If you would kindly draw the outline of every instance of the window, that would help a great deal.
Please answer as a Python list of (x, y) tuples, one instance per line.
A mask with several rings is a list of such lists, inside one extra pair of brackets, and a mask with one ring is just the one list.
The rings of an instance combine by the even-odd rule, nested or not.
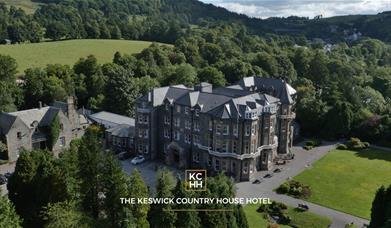
[(233, 134), (234, 136), (238, 136), (238, 124), (234, 124), (233, 127)]
[(144, 123), (147, 124), (148, 124), (149, 116), (148, 115), (144, 115)]
[(196, 109), (195, 112), (195, 116), (197, 116), (198, 118), (200, 110), (198, 109)]
[(229, 125), (225, 124), (223, 126), (223, 133), (224, 135), (228, 135), (229, 133)]
[(253, 165), (254, 164), (250, 163), (250, 173), (253, 173)]
[(148, 151), (148, 147), (146, 144), (143, 149), (143, 153), (146, 154), (148, 154), (149, 150)]
[(228, 152), (228, 141), (224, 140), (222, 143), (222, 152)]
[(250, 125), (246, 125), (245, 128), (245, 136), (249, 136), (251, 131), (251, 126)]
[(180, 140), (180, 132), (178, 131), (174, 131), (174, 139), (176, 140)]
[(188, 115), (190, 114), (190, 108), (189, 107), (185, 107), (185, 114)]
[(61, 137), (60, 140), (60, 146), (62, 146), (62, 147), (66, 145), (65, 137)]
[(180, 125), (180, 118), (176, 117), (178, 118), (174, 118), (174, 126), (179, 127)]
[(198, 135), (193, 135), (193, 144), (200, 144), (200, 136)]
[(181, 107), (178, 105), (176, 105), (176, 112), (179, 113), (181, 112)]
[(170, 124), (170, 116), (166, 115), (165, 117), (164, 115), (164, 120), (165, 124)]
[(255, 146), (255, 142), (256, 141), (252, 140), (251, 145), (251, 152), (254, 153), (255, 153), (255, 148), (256, 150)]
[(147, 139), (148, 138), (148, 134), (149, 130), (147, 129), (139, 129), (139, 137), (142, 138), (146, 138)]
[(221, 126), (222, 125), (218, 124), (216, 126), (216, 134), (219, 135), (221, 134)]
[(20, 139), (22, 138), (22, 132), (17, 132), (17, 138)]
[(63, 131), (64, 130), (64, 126), (61, 122), (60, 126), (60, 130)]
[(193, 161), (198, 163), (200, 158), (200, 157), (198, 152), (194, 152), (193, 157)]
[(148, 145), (139, 144), (138, 147), (138, 153), (140, 154), (144, 154), (142, 153), (147, 154), (148, 154), (149, 150), (148, 149)]
[(265, 119), (264, 124), (264, 128), (267, 129), (269, 128), (270, 124), (270, 120), (269, 119)]
[(186, 120), (185, 123), (185, 128), (187, 129), (191, 129), (191, 122), (188, 120)]
[(209, 130), (212, 131), (213, 129), (213, 121), (211, 120), (209, 120)]
[(234, 162), (232, 162), (232, 172), (235, 172), (236, 170), (236, 163)]
[(196, 131), (200, 131), (199, 121), (194, 121), (194, 130)]
[(191, 144), (191, 135), (189, 134), (185, 134), (185, 143), (190, 144)]
[(165, 104), (165, 110), (168, 111), (169, 111), (170, 106), (167, 102), (167, 104)]
[(164, 131), (164, 137), (166, 138), (170, 138), (170, 133), (169, 129), (165, 128)]
[(248, 173), (248, 162), (244, 162), (243, 167), (243, 173)]
[(237, 149), (237, 142), (235, 139), (233, 142), (232, 149), (233, 153), (237, 153), (238, 152)]
[(139, 123), (143, 123), (143, 116), (142, 115), (138, 115), (138, 121)]
[(247, 155), (250, 151), (250, 144), (247, 140), (247, 142), (245, 142), (245, 152)]
[(212, 166), (212, 157), (210, 156), (208, 156), (208, 161), (207, 162), (208, 166)]
[(216, 171), (220, 170), (220, 164), (219, 160), (215, 160), (215, 169)]
[(223, 160), (222, 163), (222, 170), (225, 171), (227, 170), (226, 163), (227, 162)]

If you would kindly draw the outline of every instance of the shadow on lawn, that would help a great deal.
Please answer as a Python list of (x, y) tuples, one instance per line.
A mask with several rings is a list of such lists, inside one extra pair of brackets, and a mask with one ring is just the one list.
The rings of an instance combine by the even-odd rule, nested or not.
[(369, 159), (372, 160), (382, 160), (391, 162), (391, 152), (385, 151), (376, 150), (372, 149), (364, 149), (366, 150), (357, 151), (355, 154), (356, 156)]

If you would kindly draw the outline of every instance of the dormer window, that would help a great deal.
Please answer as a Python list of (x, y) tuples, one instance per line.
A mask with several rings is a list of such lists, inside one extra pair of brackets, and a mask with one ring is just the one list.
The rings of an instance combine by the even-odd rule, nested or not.
[(168, 111), (169, 111), (170, 106), (167, 102), (165, 105), (165, 110)]

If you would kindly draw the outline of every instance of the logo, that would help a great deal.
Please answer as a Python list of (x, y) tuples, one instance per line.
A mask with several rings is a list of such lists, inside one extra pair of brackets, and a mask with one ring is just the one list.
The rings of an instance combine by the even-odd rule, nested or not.
[(185, 190), (188, 191), (206, 191), (207, 174), (206, 170), (185, 170)]

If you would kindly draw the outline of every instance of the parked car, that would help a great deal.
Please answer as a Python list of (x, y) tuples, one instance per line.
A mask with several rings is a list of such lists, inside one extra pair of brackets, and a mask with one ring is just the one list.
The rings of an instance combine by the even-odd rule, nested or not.
[(269, 173), (265, 175), (264, 178), (270, 178), (274, 175), (273, 174)]
[(8, 179), (9, 179), (12, 174), (13, 173), (8, 172), (3, 175)]
[(129, 152), (123, 151), (124, 152), (120, 152), (117, 156), (119, 160), (125, 160), (131, 157), (131, 154)]
[(7, 182), (7, 178), (2, 174), (0, 174), (0, 185), (6, 184)]
[(286, 160), (278, 160), (277, 162), (276, 160), (276, 165), (285, 165), (286, 164)]
[(252, 182), (254, 184), (259, 184), (263, 181), (259, 180), (261, 179), (257, 179)]
[(301, 210), (305, 211), (309, 210), (309, 206), (305, 204), (298, 204), (298, 207), (297, 208)]
[(139, 155), (137, 156), (131, 160), (131, 162), (134, 166), (135, 165), (139, 164), (145, 161), (145, 158), (141, 155)]
[(277, 173), (281, 172), (281, 169), (279, 168), (277, 168), (272, 172)]

